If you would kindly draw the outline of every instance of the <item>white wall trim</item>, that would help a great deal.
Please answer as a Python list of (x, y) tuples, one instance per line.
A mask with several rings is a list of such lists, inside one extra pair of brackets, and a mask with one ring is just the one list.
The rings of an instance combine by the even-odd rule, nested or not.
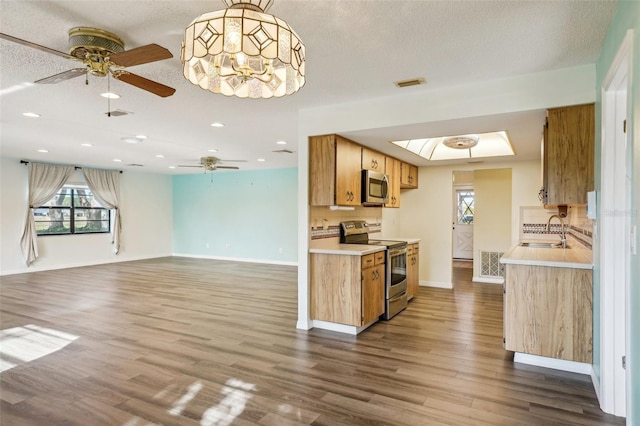
[(500, 285), (504, 284), (504, 278), (498, 278), (478, 276), (474, 276), (472, 279), (473, 282), (483, 283), (496, 284), (500, 284)]
[(313, 328), (315, 328), (337, 332), (353, 335), (356, 335), (363, 331), (378, 321), (377, 319), (363, 326), (354, 326), (336, 323), (318, 320), (312, 320), (311, 323)]
[(268, 264), (290, 266), (298, 266), (298, 262), (284, 261), (262, 259), (244, 258), (232, 257), (216, 256), (202, 255), (188, 254), (174, 253), (171, 255), (177, 257), (196, 258), (203, 259), (218, 260), (240, 262), (253, 263)]
[(419, 282), (419, 286), (448, 289), (453, 289), (453, 283), (451, 282), (442, 282), (428, 281), (420, 280)]
[(593, 372), (593, 368), (591, 364), (577, 362), (546, 357), (516, 352), (514, 355), (514, 362), (531, 365), (576, 373), (592, 376)]
[[(111, 260), (103, 260), (87, 262), (69, 263), (45, 267), (37, 267), (37, 261), (27, 269), (11, 270), (6, 270), (0, 271), (0, 276), (5, 276), (18, 274), (38, 272), (54, 270), (74, 268), (108, 264), (152, 259), (172, 256), (169, 254), (165, 255), (160, 255), (128, 257), (122, 257)], [(113, 257), (117, 257), (115, 253)]]
[(591, 377), (595, 392), (598, 399), (599, 402), (601, 398), (600, 391), (600, 382), (596, 374), (594, 369), (592, 367)]

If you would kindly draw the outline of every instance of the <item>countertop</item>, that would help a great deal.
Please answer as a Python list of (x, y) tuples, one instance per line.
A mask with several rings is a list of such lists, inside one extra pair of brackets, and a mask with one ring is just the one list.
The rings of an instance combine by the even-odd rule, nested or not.
[(326, 238), (328, 239), (312, 240), (310, 243), (309, 253), (349, 255), (361, 256), (387, 249), (385, 246), (380, 246), (361, 244), (340, 244), (337, 238)]
[[(369, 245), (361, 244), (340, 244), (338, 238), (329, 238), (325, 239), (313, 240), (310, 242), (309, 253), (333, 254), (346, 255), (355, 255), (360, 256), (370, 254), (381, 250), (385, 250), (386, 246)], [(407, 238), (385, 237), (373, 236), (372, 239), (381, 240), (405, 241), (409, 244), (414, 244), (420, 242), (420, 239), (414, 238)]]
[[(500, 260), (501, 264), (510, 264), (570, 268), (583, 269), (593, 269), (592, 256), (592, 251), (575, 240), (568, 239), (569, 248), (553, 248), (523, 247), (518, 244), (504, 253)], [(542, 242), (537, 239), (530, 242)], [(524, 240), (521, 242), (528, 242), (528, 240)]]

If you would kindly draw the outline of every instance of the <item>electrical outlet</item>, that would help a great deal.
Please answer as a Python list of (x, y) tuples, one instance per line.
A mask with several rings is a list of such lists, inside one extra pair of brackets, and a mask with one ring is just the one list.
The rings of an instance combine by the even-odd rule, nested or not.
[(278, 252), (281, 254), (283, 253), (283, 248), (279, 248)]
[(210, 245), (208, 241), (206, 244), (205, 242), (205, 248), (208, 249), (210, 248)]

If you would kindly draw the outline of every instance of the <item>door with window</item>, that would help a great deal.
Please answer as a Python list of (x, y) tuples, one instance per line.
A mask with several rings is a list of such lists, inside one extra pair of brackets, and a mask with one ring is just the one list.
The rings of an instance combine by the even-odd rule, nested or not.
[(474, 211), (474, 192), (473, 188), (467, 187), (465, 188), (454, 188), (454, 204), (453, 227), (453, 258), (458, 259), (473, 259), (473, 233)]

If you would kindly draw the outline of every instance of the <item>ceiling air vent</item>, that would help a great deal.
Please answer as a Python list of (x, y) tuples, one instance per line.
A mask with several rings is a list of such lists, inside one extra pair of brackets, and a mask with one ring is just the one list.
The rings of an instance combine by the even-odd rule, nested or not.
[(423, 78), (416, 78), (414, 79), (406, 80), (402, 81), (398, 81), (394, 83), (396, 86), (400, 88), (412, 86), (424, 84), (427, 81)]
[(143, 165), (142, 164), (132, 163), (131, 164), (127, 164), (127, 166), (134, 167), (143, 167)]
[(134, 113), (122, 110), (117, 109), (117, 110), (106, 112), (105, 115), (112, 117), (122, 116), (132, 114)]
[(282, 149), (280, 150), (276, 150), (271, 152), (283, 154), (292, 154), (295, 152), (287, 149)]

